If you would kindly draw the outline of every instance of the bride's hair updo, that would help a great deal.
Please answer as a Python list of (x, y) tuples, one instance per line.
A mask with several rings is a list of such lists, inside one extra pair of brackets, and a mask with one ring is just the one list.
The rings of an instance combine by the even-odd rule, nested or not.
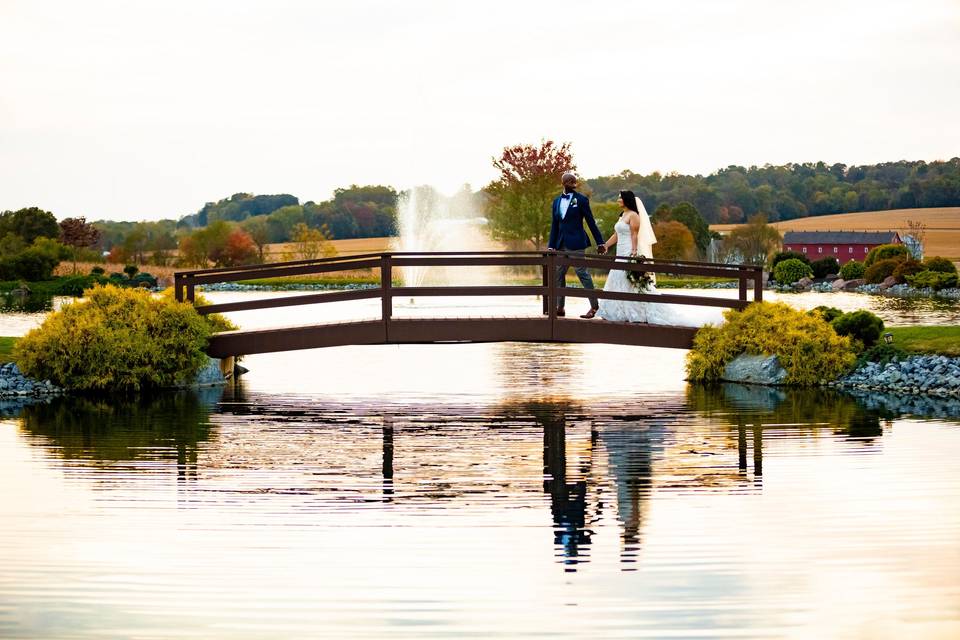
[(623, 201), (625, 207), (632, 211), (639, 213), (635, 194), (630, 190), (621, 190), (620, 193), (620, 197)]

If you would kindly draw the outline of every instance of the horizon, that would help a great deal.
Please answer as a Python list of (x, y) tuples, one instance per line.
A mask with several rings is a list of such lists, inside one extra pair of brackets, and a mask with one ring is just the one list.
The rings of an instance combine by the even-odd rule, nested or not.
[[(772, 6), (753, 0), (717, 4), (699, 0), (671, 4), (612, 2), (585, 11), (573, 1), (510, 4), (507, 21), (497, 7), (456, 5), (430, 0), (397, 4), (376, 0), (325, 7), (296, 1), (219, 3), (27, 2), (14, 0), (0, 6), (0, 70), (6, 81), (0, 107), (0, 211), (36, 205), (64, 217), (125, 221), (177, 219), (232, 193), (287, 193), (319, 203), (349, 184), (384, 184), (400, 191), (426, 183), (449, 195), (465, 184), (481, 190), (495, 175), (490, 161), (504, 146), (550, 139), (571, 143), (580, 176), (608, 176), (622, 172), (707, 175), (726, 167), (842, 160), (847, 165), (946, 160), (959, 155), (960, 125), (952, 114), (960, 100), (960, 5), (946, 0), (911, 3), (812, 2), (801, 6)], [(553, 47), (558, 24), (569, 21), (577, 46)]]

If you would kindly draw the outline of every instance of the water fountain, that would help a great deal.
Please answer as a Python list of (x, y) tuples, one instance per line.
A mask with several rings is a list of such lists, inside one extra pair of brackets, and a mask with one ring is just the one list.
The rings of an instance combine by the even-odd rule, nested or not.
[[(453, 196), (445, 196), (431, 186), (424, 185), (413, 188), (401, 194), (397, 206), (399, 235), (394, 244), (395, 251), (419, 251), (430, 252), (439, 251), (490, 251), (502, 248), (490, 239), (486, 229), (486, 219), (482, 216), (477, 198), (467, 186)], [(498, 281), (499, 269), (495, 267), (480, 268), (432, 267), (405, 267), (399, 270), (404, 286), (492, 284)]]

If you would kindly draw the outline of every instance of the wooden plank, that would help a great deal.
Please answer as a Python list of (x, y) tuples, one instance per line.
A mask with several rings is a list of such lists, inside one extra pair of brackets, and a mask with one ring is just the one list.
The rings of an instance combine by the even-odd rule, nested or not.
[(559, 318), (554, 327), (554, 339), (558, 342), (599, 343), (689, 349), (692, 345), (697, 329), (688, 327), (677, 327), (636, 323), (626, 323), (591, 320), (587, 321), (577, 319)]
[(428, 287), (397, 287), (392, 290), (396, 296), (458, 297), (471, 296), (530, 296), (543, 294), (546, 290), (541, 286), (530, 286), (508, 285), (506, 286), (450, 286)]
[(373, 320), (338, 324), (305, 326), (218, 333), (211, 337), (206, 352), (212, 357), (223, 358), (229, 356), (245, 355), (337, 346), (368, 344), (384, 344), (386, 339), (382, 320)]
[(241, 273), (266, 267), (275, 267), (279, 268), (318, 264), (326, 264), (350, 260), (378, 258), (383, 254), (377, 253), (368, 253), (343, 256), (337, 256), (293, 261), (275, 262), (233, 267), (219, 267), (175, 272), (175, 275), (187, 275), (191, 276), (200, 275), (218, 274)]
[(290, 267), (283, 267), (263, 266), (259, 268), (229, 273), (218, 273), (203, 275), (191, 276), (191, 280), (196, 284), (240, 281), (244, 280), (285, 277), (301, 275), (326, 273), (380, 267), (380, 259), (369, 259), (327, 264), (312, 264)]
[(558, 263), (567, 264), (574, 267), (580, 266), (595, 269), (604, 269), (608, 270), (615, 269), (626, 271), (641, 271), (681, 275), (690, 275), (736, 279), (739, 275), (739, 267), (715, 266), (708, 267), (702, 266), (692, 266), (676, 264), (643, 262), (644, 263), (628, 262), (621, 260), (616, 261), (603, 258), (587, 257), (583, 258), (577, 257), (558, 256)]
[(312, 304), (336, 302), (374, 298), (378, 298), (382, 295), (379, 288), (368, 289), (341, 291), (274, 298), (215, 304), (197, 307), (197, 311), (202, 314), (231, 312), (267, 308), (274, 308)]
[(424, 256), (422, 257), (394, 257), (393, 264), (398, 267), (413, 266), (538, 266), (544, 264), (544, 259), (540, 257), (512, 257), (486, 256), (464, 257), (446, 257)]
[(394, 319), (391, 324), (389, 340), (390, 344), (419, 344), (443, 342), (487, 342), (524, 341), (545, 342), (550, 340), (550, 323), (548, 318), (538, 317), (514, 317), (512, 318), (414, 318)]

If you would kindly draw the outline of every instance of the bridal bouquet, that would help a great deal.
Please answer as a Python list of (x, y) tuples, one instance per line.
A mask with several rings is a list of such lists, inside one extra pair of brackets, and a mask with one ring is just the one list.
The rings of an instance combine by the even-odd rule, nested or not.
[[(627, 279), (633, 284), (637, 291), (641, 293), (648, 290), (653, 283), (652, 277), (648, 272), (632, 271), (627, 271)], [(641, 255), (639, 256), (630, 256), (630, 262), (642, 263), (645, 257)]]

